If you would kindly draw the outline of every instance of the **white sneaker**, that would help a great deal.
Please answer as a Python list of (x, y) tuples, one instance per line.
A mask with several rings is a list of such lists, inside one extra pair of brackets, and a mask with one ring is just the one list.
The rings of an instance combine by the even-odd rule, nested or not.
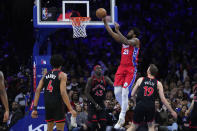
[(119, 120), (114, 127), (116, 129), (120, 129), (123, 125), (125, 123), (125, 119), (121, 118)]
[(76, 118), (76, 117), (71, 116), (71, 126), (73, 127), (77, 127)]

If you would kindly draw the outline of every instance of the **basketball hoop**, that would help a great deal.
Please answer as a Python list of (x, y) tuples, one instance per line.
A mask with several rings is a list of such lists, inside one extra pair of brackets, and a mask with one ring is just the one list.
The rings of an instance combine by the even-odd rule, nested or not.
[(92, 19), (89, 17), (70, 17), (69, 19), (71, 20), (73, 29), (73, 38), (74, 38), (85, 37), (83, 38), (87, 37), (86, 30), (86, 23)]

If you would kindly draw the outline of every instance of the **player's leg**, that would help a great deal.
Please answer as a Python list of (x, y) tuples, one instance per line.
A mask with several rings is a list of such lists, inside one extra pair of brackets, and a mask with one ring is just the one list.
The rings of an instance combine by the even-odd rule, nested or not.
[(114, 92), (116, 99), (120, 105), (121, 107), (122, 105), (122, 86), (115, 86), (114, 88)]
[(138, 124), (134, 124), (132, 121), (132, 125), (126, 130), (129, 131), (136, 131), (139, 125)]
[(115, 126), (114, 127), (115, 129), (119, 129), (124, 125), (125, 121), (125, 117), (128, 105), (128, 88), (122, 88), (122, 100), (121, 111), (119, 115), (119, 119)]
[(107, 122), (107, 117), (106, 119), (107, 114), (105, 110), (102, 110), (98, 112), (98, 118), (101, 129), (100, 127), (100, 131), (105, 131), (106, 130)]
[(155, 107), (154, 103), (150, 104), (152, 103), (147, 103), (146, 110), (144, 111), (145, 113), (145, 122), (147, 122), (148, 127), (149, 131), (155, 131), (155, 121), (154, 123), (155, 115)]
[(88, 131), (96, 131), (97, 128), (98, 130), (98, 122), (96, 110), (94, 107), (89, 106), (88, 109), (89, 107), (88, 112), (88, 122), (87, 123)]
[(55, 108), (54, 111), (54, 116), (56, 124), (57, 131), (64, 131), (65, 121), (66, 120), (65, 115), (65, 110), (64, 105), (62, 101), (57, 101), (59, 102), (55, 104), (54, 107)]
[(137, 104), (135, 109), (134, 110), (133, 119), (131, 127), (129, 127), (127, 131), (136, 131), (140, 124), (141, 123), (144, 121), (145, 113), (144, 115), (144, 110), (142, 104)]
[(137, 72), (135, 69), (130, 67), (131, 68), (127, 68), (127, 72), (125, 78), (124, 84), (122, 90), (122, 101), (121, 112), (119, 117), (124, 118), (125, 118), (126, 113), (128, 106), (128, 99), (130, 96), (128, 97), (129, 94), (131, 94), (131, 90), (134, 84), (136, 76), (136, 72)]
[(116, 99), (120, 105), (121, 107), (122, 103), (122, 87), (124, 79), (122, 78), (125, 78), (121, 75), (116, 74), (115, 76), (114, 87), (114, 92)]
[(45, 102), (45, 119), (47, 123), (47, 131), (53, 131), (54, 122), (54, 118), (53, 109), (51, 105), (50, 104), (50, 103)]
[(51, 122), (47, 122), (47, 131), (53, 131), (54, 123), (54, 121), (49, 121)]
[(135, 81), (136, 74), (137, 73), (133, 71), (136, 71), (132, 68), (127, 68), (125, 67), (126, 72), (127, 72), (125, 77), (124, 80), (122, 91), (122, 97), (121, 95), (122, 99), (121, 112), (120, 111), (119, 119), (118, 123), (113, 127), (116, 129), (120, 129), (120, 127), (124, 124), (125, 120), (125, 117), (128, 106), (128, 102), (129, 88), (133, 88), (132, 87)]
[(64, 131), (65, 124), (65, 120), (64, 122), (56, 122), (56, 127), (57, 131)]
[(121, 66), (119, 66), (117, 71), (115, 75), (114, 88), (114, 92), (116, 99), (120, 105), (121, 107), (122, 103), (122, 88), (124, 80), (123, 73), (122, 74), (123, 71)]
[(155, 131), (154, 120), (153, 122), (149, 122), (147, 123), (148, 127), (148, 131)]

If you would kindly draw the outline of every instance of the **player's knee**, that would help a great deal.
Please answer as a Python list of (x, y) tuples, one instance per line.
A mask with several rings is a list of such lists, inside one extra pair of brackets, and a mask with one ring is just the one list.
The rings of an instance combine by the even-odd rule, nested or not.
[(53, 131), (54, 122), (47, 122), (47, 131)]
[(121, 94), (122, 92), (122, 87), (118, 86), (119, 87), (114, 87), (114, 94), (117, 96)]
[(129, 94), (128, 89), (124, 88), (122, 92), (122, 97), (126, 98), (127, 100), (128, 96), (128, 92)]
[(154, 124), (155, 123), (151, 122), (147, 124), (149, 125), (148, 126), (149, 130), (154, 131), (154, 127), (155, 129)]
[(63, 122), (59, 123), (56, 123), (56, 125), (57, 131), (64, 131), (64, 129), (65, 123), (61, 123)]
[(128, 131), (135, 131), (137, 128), (134, 124), (130, 126), (127, 130)]

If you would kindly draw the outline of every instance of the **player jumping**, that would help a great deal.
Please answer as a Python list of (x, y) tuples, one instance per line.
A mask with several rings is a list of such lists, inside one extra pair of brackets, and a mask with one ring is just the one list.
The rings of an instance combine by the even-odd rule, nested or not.
[(119, 26), (116, 22), (115, 25), (115, 31), (117, 32), (114, 32), (108, 24), (106, 18), (106, 16), (103, 20), (105, 26), (108, 32), (116, 41), (117, 42), (122, 44), (121, 59), (120, 64), (117, 71), (115, 75), (114, 88), (114, 92), (117, 100), (121, 106), (121, 112), (119, 116), (119, 120), (115, 126), (113, 127), (116, 129), (120, 129), (123, 124), (124, 124), (125, 120), (125, 116), (128, 105), (128, 94), (130, 98), (132, 87), (135, 81), (137, 71), (138, 53), (139, 55), (140, 45), (140, 41), (137, 37), (141, 34), (140, 33), (138, 29), (134, 27), (135, 28), (130, 29), (126, 37), (122, 35), (122, 34), (119, 30)]
[(56, 125), (57, 131), (64, 131), (65, 121), (65, 111), (63, 102), (64, 103), (65, 103), (69, 111), (71, 112), (72, 116), (72, 117), (76, 117), (77, 114), (76, 113), (73, 109), (70, 103), (70, 102), (66, 89), (67, 76), (63, 71), (62, 73), (61, 69), (63, 62), (63, 58), (59, 55), (55, 55), (51, 57), (50, 62), (50, 63), (53, 68), (53, 70), (44, 75), (40, 81), (38, 86), (36, 90), (34, 102), (34, 106), (31, 116), (32, 114), (32, 118), (37, 118), (38, 116), (37, 107), (41, 90), (44, 88), (45, 109), (46, 114), (45, 116), (47, 123), (47, 131), (53, 131), (54, 122), (56, 122)]
[(155, 100), (158, 93), (162, 102), (167, 108), (171, 113), (171, 114), (175, 119), (177, 118), (177, 114), (171, 107), (166, 99), (164, 95), (162, 83), (155, 79), (155, 77), (158, 71), (158, 68), (153, 64), (151, 64), (148, 69), (147, 72), (147, 77), (142, 77), (138, 79), (132, 92), (131, 96), (133, 97), (138, 89), (138, 91), (136, 101), (136, 106), (134, 112), (133, 121), (131, 127), (126, 131), (134, 131), (138, 128), (139, 124), (143, 123), (147, 123), (148, 125), (149, 131), (154, 131), (154, 125), (155, 107)]

